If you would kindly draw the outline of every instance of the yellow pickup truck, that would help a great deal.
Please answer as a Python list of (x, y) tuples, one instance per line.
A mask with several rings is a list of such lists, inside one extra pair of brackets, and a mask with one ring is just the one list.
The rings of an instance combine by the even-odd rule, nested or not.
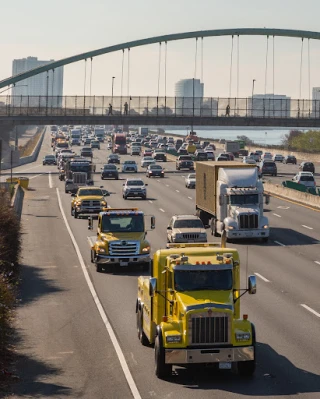
[(86, 186), (78, 189), (77, 194), (71, 194), (72, 198), (71, 203), (71, 215), (77, 218), (81, 215), (88, 214), (97, 214), (108, 209), (107, 203), (105, 199), (106, 191), (98, 187)]
[(193, 365), (214, 364), (217, 368), (236, 370), (240, 375), (249, 376), (255, 372), (255, 349), (256, 341), (254, 325), (248, 320), (248, 315), (240, 316), (240, 297), (246, 292), (256, 294), (256, 276), (248, 276), (248, 288), (240, 290), (240, 264), (239, 255), (236, 249), (226, 248), (224, 238), (222, 245), (213, 243), (193, 244), (169, 244), (169, 249), (158, 250), (154, 255), (152, 277), (139, 276), (136, 309), (138, 338), (143, 345), (154, 344), (155, 360), (155, 372), (158, 378), (165, 379), (171, 375), (173, 365), (187, 367)]

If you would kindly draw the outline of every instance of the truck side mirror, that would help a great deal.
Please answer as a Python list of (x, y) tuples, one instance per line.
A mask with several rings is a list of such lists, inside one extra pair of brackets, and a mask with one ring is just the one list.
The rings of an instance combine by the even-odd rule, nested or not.
[(150, 278), (149, 283), (149, 295), (150, 297), (154, 297), (156, 291), (157, 285), (157, 278)]
[(172, 230), (172, 228), (173, 227), (169, 226), (168, 225), (167, 230)]
[(270, 202), (270, 195), (266, 195), (265, 198), (265, 203), (267, 206)]
[(155, 217), (153, 216), (151, 216), (151, 229), (155, 229)]
[(73, 193), (72, 192), (71, 197), (76, 197), (76, 195), (77, 194)]
[(92, 217), (88, 217), (88, 228), (89, 230), (93, 230), (93, 218)]
[(257, 287), (256, 284), (256, 276), (252, 275), (248, 277), (248, 290), (249, 294), (256, 294)]
[(219, 197), (219, 205), (222, 206), (223, 204), (223, 197), (221, 194)]

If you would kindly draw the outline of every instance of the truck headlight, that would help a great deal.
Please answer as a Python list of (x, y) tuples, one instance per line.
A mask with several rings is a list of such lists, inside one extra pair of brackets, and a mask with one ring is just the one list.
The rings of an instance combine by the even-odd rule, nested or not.
[(148, 246), (144, 248), (143, 247), (142, 252), (149, 253), (150, 251), (150, 246)]
[(99, 249), (98, 247), (98, 252), (101, 253), (105, 253), (106, 252), (105, 249), (100, 247)]
[(101, 205), (104, 206), (108, 205), (107, 204), (105, 201), (101, 201)]
[(249, 341), (251, 338), (251, 333), (249, 332), (236, 332), (235, 337), (236, 335), (236, 340), (239, 341)]
[(166, 336), (166, 342), (169, 343), (180, 343), (181, 341), (181, 334), (178, 334), (174, 335), (170, 335)]
[(232, 230), (235, 228), (232, 226), (226, 226), (226, 229), (228, 230)]
[(268, 229), (269, 228), (269, 224), (268, 226), (267, 224), (263, 226), (264, 229)]

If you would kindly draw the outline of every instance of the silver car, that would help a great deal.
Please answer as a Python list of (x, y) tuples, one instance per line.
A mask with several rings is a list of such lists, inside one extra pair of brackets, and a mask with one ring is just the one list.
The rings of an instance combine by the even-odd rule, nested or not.
[(188, 188), (195, 188), (196, 184), (196, 174), (194, 173), (190, 173), (192, 174), (188, 174), (188, 175), (185, 179), (185, 186)]
[(196, 216), (192, 215), (176, 215), (172, 217), (170, 222), (167, 228), (167, 243), (186, 243), (207, 242), (207, 234), (203, 224), (200, 218)]
[(147, 193), (146, 188), (147, 184), (144, 183), (143, 180), (139, 179), (127, 179), (125, 183), (123, 184), (122, 195), (123, 193), (123, 198), (126, 199), (129, 197), (133, 197), (134, 198), (138, 197), (144, 199), (148, 198), (147, 197)]

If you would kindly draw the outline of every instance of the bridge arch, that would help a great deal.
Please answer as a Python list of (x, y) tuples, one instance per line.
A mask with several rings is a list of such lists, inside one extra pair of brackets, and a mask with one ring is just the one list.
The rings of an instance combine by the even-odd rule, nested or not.
[(0, 88), (15, 84), (20, 81), (25, 79), (57, 68), (63, 66), (83, 60), (93, 58), (97, 56), (122, 50), (162, 42), (167, 42), (195, 38), (199, 38), (223, 36), (276, 36), (320, 40), (320, 32), (297, 30), (280, 29), (258, 28), (234, 28), (230, 29), (225, 29), (209, 30), (189, 32), (172, 34), (152, 37), (128, 42), (123, 43), (90, 51), (62, 59), (11, 77), (5, 79), (0, 82)]

